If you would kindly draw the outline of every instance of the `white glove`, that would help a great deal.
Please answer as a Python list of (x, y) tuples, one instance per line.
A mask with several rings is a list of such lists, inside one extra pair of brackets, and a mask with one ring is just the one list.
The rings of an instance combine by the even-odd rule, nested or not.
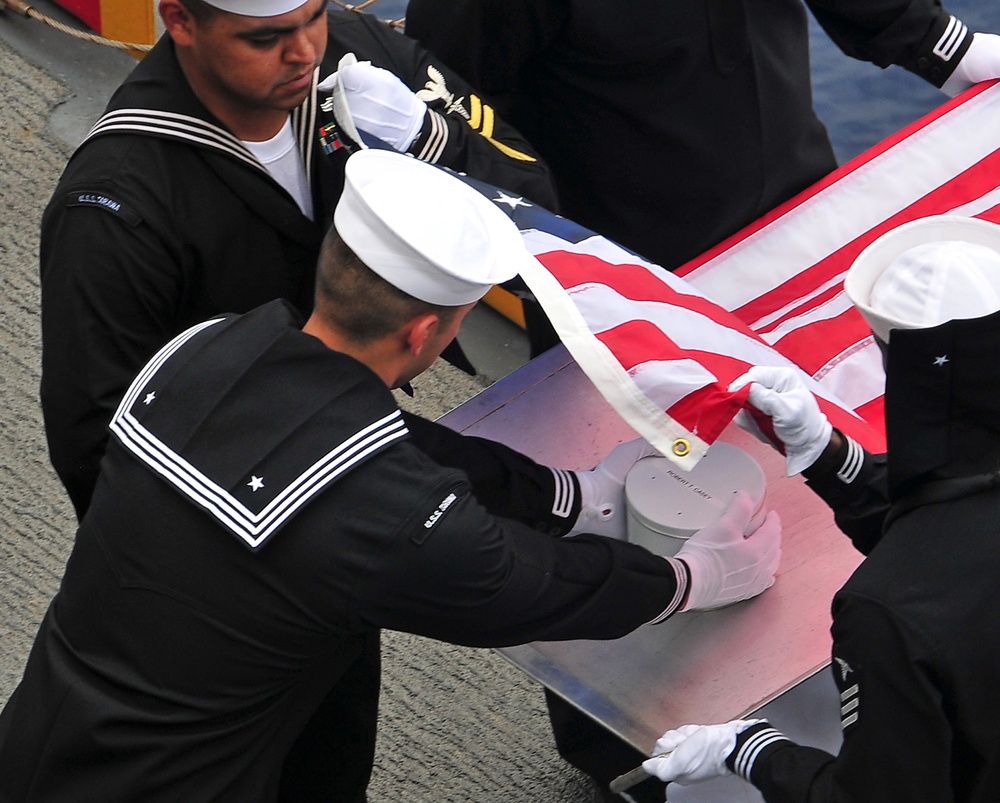
[(427, 110), (426, 103), (418, 97), (392, 72), (372, 65), (369, 61), (358, 62), (353, 54), (346, 54), (338, 65), (338, 70), (325, 78), (317, 86), (318, 91), (334, 93), (334, 114), (338, 121), (350, 135), (351, 126), (344, 119), (344, 106), (357, 129), (376, 137), (400, 152), (405, 152), (419, 133)]
[(721, 517), (689, 538), (674, 557), (687, 563), (690, 574), (688, 597), (682, 610), (710, 610), (758, 595), (772, 585), (781, 555), (781, 523), (776, 511), (771, 511), (755, 529), (752, 525), (753, 499), (744, 491), (739, 491)]
[(1000, 77), (1000, 35), (989, 33), (975, 33), (969, 48), (956, 66), (953, 72), (941, 87), (941, 91), (951, 98), (973, 85), (982, 81)]
[(735, 720), (725, 724), (707, 725), (685, 725), (675, 730), (667, 731), (657, 742), (653, 750), (653, 757), (644, 761), (642, 767), (650, 774), (667, 783), (674, 782), (684, 785), (732, 774), (725, 762), (734, 749), (737, 735), (750, 726), (762, 721), (758, 720)]
[[(786, 459), (786, 474), (793, 477), (814, 463), (828, 445), (832, 434), (832, 425), (819, 408), (815, 398), (794, 369), (785, 367), (754, 366), (731, 384), (729, 390), (734, 391), (750, 382), (749, 402), (758, 410), (771, 418), (775, 434), (783, 442)], [(738, 424), (757, 435), (755, 426), (738, 417)]]
[(627, 519), (624, 495), (624, 482), (629, 471), (638, 460), (659, 454), (646, 440), (639, 438), (617, 446), (592, 470), (575, 472), (579, 482), (581, 495), (581, 509), (571, 535), (585, 532), (625, 540), (627, 533)]

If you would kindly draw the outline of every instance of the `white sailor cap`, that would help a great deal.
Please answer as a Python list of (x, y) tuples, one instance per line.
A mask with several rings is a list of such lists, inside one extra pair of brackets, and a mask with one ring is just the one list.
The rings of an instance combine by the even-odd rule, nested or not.
[(892, 328), (915, 329), (932, 327), (951, 320), (981, 317), (1000, 310), (1000, 226), (983, 220), (952, 215), (940, 215), (914, 220), (884, 234), (862, 251), (846, 274), (844, 285), (845, 291), (877, 337), (887, 344)]
[(516, 226), (494, 203), (455, 176), (412, 157), (392, 151), (369, 149), (351, 154), (345, 166), (345, 185), (334, 215), (334, 225), (345, 243), (369, 268), (397, 288), (414, 297), (439, 306), (460, 306), (480, 299), (492, 285), (511, 279), (530, 256)]
[(254, 17), (268, 17), (277, 16), (293, 10), (305, 4), (309, 0), (204, 0), (207, 4), (224, 11), (235, 14)]

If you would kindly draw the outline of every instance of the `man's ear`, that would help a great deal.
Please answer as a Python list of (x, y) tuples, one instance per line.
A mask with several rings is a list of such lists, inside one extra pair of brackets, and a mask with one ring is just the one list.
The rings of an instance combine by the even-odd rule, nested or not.
[(439, 316), (434, 313), (424, 313), (413, 318), (405, 327), (406, 343), (411, 355), (415, 357), (420, 355), (428, 339), (436, 333), (440, 322)]
[(189, 45), (196, 22), (188, 10), (180, 0), (160, 0), (158, 7), (159, 13), (165, 29), (175, 43), (184, 46)]

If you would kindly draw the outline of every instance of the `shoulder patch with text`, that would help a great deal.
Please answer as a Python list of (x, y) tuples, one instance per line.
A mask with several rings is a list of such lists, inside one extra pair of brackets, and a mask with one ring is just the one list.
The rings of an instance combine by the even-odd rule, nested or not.
[(125, 202), (110, 194), (100, 191), (76, 190), (67, 193), (67, 207), (90, 207), (111, 213), (123, 219), (128, 225), (137, 225), (141, 219), (140, 215)]
[(438, 502), (434, 510), (425, 516), (422, 522), (412, 530), (411, 540), (417, 544), (422, 544), (431, 533), (445, 514), (459, 498), (458, 494), (454, 489), (446, 492)]

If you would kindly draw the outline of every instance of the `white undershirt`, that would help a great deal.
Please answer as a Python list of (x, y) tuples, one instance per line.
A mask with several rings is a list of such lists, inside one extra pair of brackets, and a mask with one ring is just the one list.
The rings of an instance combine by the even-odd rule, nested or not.
[(312, 199), (305, 170), (293, 131), (290, 118), (286, 118), (284, 125), (276, 135), (268, 140), (259, 142), (243, 141), (244, 145), (253, 153), (264, 166), (272, 177), (295, 199), (303, 214), (312, 220), (314, 213)]

